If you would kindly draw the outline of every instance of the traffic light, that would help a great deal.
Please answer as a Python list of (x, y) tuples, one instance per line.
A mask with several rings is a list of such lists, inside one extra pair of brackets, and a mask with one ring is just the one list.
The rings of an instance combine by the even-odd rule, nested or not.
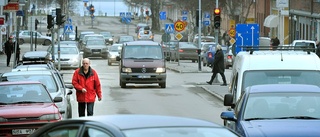
[(66, 15), (61, 13), (61, 9), (59, 8), (57, 8), (56, 11), (56, 24), (59, 25), (63, 25), (66, 20), (65, 17)]
[(221, 28), (220, 27), (221, 17), (220, 16), (221, 12), (220, 8), (215, 8), (214, 11), (214, 27), (217, 29)]
[(47, 29), (51, 29), (53, 26), (53, 19), (52, 15), (47, 15)]

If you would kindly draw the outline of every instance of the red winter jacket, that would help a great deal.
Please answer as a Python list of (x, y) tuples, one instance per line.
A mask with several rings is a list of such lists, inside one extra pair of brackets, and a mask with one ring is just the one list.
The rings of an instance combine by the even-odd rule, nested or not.
[[(73, 85), (76, 90), (76, 95), (78, 103), (79, 102), (95, 102), (96, 96), (97, 94), (98, 98), (102, 98), (100, 81), (98, 76), (95, 70), (90, 67), (88, 72), (89, 74), (88, 78), (86, 78), (82, 67), (76, 69), (73, 75), (72, 82)], [(83, 94), (82, 90), (84, 88), (88, 91), (84, 93)]]

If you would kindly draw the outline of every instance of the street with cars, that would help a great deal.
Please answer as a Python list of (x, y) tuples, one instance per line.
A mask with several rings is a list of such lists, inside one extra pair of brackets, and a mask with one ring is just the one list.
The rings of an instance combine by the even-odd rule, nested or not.
[[(87, 121), (92, 121), (92, 125), (82, 129), (78, 132), (74, 130), (68, 130), (71, 134), (97, 136), (106, 136), (108, 126), (96, 122), (109, 122), (115, 125), (112, 134), (119, 136), (128, 135), (145, 135), (151, 131), (152, 135), (156, 133), (162, 134), (166, 131), (171, 131), (170, 137), (179, 134), (173, 131), (177, 130), (181, 133), (198, 135), (204, 133), (212, 135), (218, 133), (228, 136), (261, 136), (266, 133), (277, 136), (303, 135), (303, 133), (314, 135), (320, 132), (310, 129), (319, 126), (319, 86), (314, 80), (319, 74), (319, 61), (316, 55), (305, 50), (299, 51), (252, 51), (242, 52), (234, 56), (232, 47), (223, 46), (225, 57), (225, 72), (228, 86), (221, 86), (221, 77), (217, 78), (211, 86), (206, 83), (211, 77), (210, 59), (214, 56), (215, 47), (214, 38), (203, 39), (202, 45), (208, 45), (199, 55), (197, 42), (180, 42), (172, 41), (162, 45), (162, 33), (152, 33), (152, 41), (147, 37), (139, 40), (139, 21), (133, 21), (129, 24), (120, 23), (118, 17), (102, 17), (94, 19), (101, 24), (92, 28), (87, 21), (82, 22), (81, 17), (73, 17), (74, 21), (78, 28), (78, 43), (64, 40), (60, 42), (60, 51), (58, 55), (58, 46), (55, 42), (54, 47), (46, 45), (38, 45), (37, 51), (30, 51), (32, 45), (25, 43), (21, 43), (21, 61), (16, 67), (11, 60), (10, 68), (6, 66), (6, 55), (0, 55), (0, 76), (1, 80), (0, 87), (6, 86), (6, 82), (34, 81), (29, 83), (25, 82), (19, 84), (37, 84), (42, 83), (46, 90), (38, 91), (37, 95), (47, 94), (53, 98), (52, 102), (45, 102), (60, 112), (53, 117), (54, 124), (48, 124), (41, 129), (36, 131), (37, 127), (21, 127), (14, 129), (2, 129), (0, 123), (0, 135), (9, 134), (23, 134), (36, 133), (30, 136), (45, 136), (51, 133), (64, 133), (63, 127), (73, 127), (75, 123), (79, 125), (73, 129), (78, 129), (82, 125), (86, 126)], [(96, 70), (102, 85), (102, 100), (95, 103), (94, 117), (79, 118), (75, 90), (71, 83), (74, 70), (81, 66), (82, 58), (90, 58), (92, 67)], [(25, 94), (32, 93), (24, 88), (17, 88), (17, 93), (11, 92), (4, 96), (8, 98), (22, 98)], [(286, 128), (286, 122), (293, 129), (289, 130), (276, 131), (280, 134), (271, 132), (272, 127), (268, 122), (273, 122)], [(302, 124), (311, 127), (306, 130), (293, 130)], [(23, 100), (23, 103), (38, 104), (43, 102)], [(25, 113), (46, 121), (37, 114)], [(129, 34), (122, 30), (124, 25), (129, 28)], [(256, 128), (255, 133), (248, 132), (249, 128)], [(140, 131), (127, 130), (131, 128), (141, 128)], [(301, 66), (293, 67), (296, 62), (300, 62)], [(170, 126), (175, 126), (179, 129), (169, 129)], [(194, 127), (198, 132), (190, 132)], [(128, 120), (135, 124), (127, 124)], [(15, 118), (22, 118), (20, 114)], [(145, 121), (154, 121), (151, 124)], [(141, 30), (142, 34), (147, 30)], [(309, 61), (301, 61), (305, 58)], [(304, 123), (312, 123), (311, 126)], [(266, 61), (265, 58), (273, 61)], [(54, 50), (54, 55), (50, 54)], [(168, 122), (169, 118), (173, 122)], [(313, 64), (309, 62), (317, 62)]]

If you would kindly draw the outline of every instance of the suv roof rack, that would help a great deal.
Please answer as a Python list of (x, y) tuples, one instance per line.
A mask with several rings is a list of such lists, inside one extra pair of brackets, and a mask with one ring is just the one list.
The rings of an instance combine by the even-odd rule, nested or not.
[(254, 51), (304, 51), (308, 53), (306, 54), (310, 54), (311, 52), (315, 52), (316, 49), (315, 48), (311, 48), (306, 46), (278, 46), (276, 50), (273, 50), (271, 46), (258, 46), (260, 47), (254, 46), (239, 46), (244, 49), (242, 50), (245, 51), (250, 52), (250, 54), (253, 54)]

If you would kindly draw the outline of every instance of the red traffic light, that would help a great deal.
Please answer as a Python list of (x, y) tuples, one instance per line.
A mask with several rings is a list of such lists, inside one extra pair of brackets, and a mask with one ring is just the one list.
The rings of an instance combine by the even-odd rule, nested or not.
[(215, 16), (216, 15), (220, 15), (221, 11), (220, 8), (215, 8), (214, 11)]

